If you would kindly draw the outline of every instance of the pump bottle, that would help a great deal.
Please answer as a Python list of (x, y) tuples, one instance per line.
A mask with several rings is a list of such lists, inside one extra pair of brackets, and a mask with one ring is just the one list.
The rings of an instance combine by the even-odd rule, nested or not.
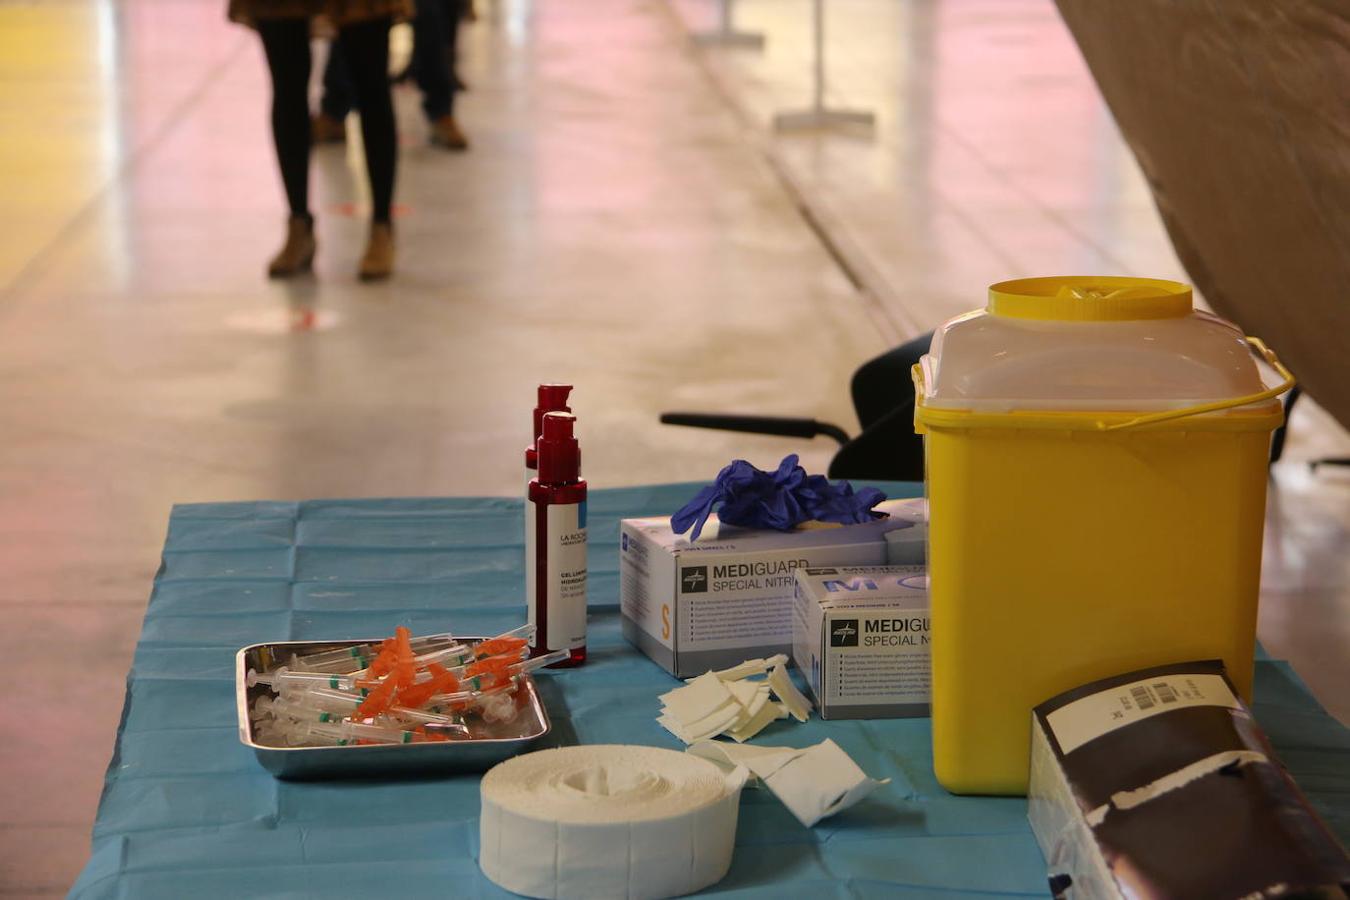
[(526, 584), (528, 621), (537, 627), (530, 645), (532, 657), (561, 649), (570, 650), (570, 657), (550, 667), (580, 666), (586, 659), (587, 550), (586, 511), (587, 483), (580, 478), (580, 450), (574, 434), (575, 417), (569, 413), (549, 412), (543, 415), (537, 445), (538, 477), (530, 481), (526, 509)]
[(547, 383), (539, 385), (537, 391), (537, 404), (533, 411), (532, 428), (530, 435), (531, 440), (525, 451), (526, 484), (536, 477), (538, 470), (537, 440), (542, 430), (542, 418), (546, 413), (554, 411), (571, 412), (568, 400), (572, 385)]

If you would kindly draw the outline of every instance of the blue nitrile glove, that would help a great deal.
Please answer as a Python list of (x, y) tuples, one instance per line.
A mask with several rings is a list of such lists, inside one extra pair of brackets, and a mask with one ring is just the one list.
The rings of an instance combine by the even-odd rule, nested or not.
[(672, 530), (679, 535), (692, 527), (691, 540), (697, 540), (708, 517), (720, 502), (719, 519), (727, 524), (749, 528), (765, 528), (786, 531), (805, 521), (815, 520), (846, 524), (860, 523), (885, 516), (871, 509), (886, 496), (874, 487), (855, 492), (847, 480), (832, 484), (823, 475), (809, 476), (799, 464), (797, 454), (790, 454), (782, 460), (777, 470), (771, 474), (758, 469), (745, 460), (735, 460), (720, 471), (714, 483), (705, 487), (670, 519)]

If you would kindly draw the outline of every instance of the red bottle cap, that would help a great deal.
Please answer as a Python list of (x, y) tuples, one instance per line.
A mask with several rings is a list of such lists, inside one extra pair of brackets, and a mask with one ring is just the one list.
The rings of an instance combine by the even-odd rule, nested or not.
[(542, 484), (568, 484), (580, 481), (580, 454), (578, 441), (574, 436), (575, 416), (564, 412), (548, 412), (542, 416), (542, 431), (537, 442), (539, 471), (538, 481)]
[(571, 412), (568, 402), (569, 396), (572, 386), (563, 384), (542, 384), (538, 386), (537, 405), (533, 412), (533, 430), (531, 436), (531, 444), (535, 443), (542, 432), (542, 419), (545, 414), (552, 411)]

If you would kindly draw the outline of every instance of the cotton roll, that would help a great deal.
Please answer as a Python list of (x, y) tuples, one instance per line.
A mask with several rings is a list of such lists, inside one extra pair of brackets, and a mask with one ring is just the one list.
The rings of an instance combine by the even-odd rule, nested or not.
[(734, 847), (740, 790), (746, 777), (743, 768), (728, 775), (708, 760), (659, 748), (622, 745), (591, 745), (546, 750), (519, 756), (493, 767), (481, 782), (480, 868), (490, 880), (509, 891), (537, 898), (660, 898), (692, 893), (720, 880), (729, 868)]

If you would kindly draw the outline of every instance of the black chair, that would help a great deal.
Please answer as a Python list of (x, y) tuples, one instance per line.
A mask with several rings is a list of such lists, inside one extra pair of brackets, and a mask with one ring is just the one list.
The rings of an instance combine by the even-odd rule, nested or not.
[(863, 431), (853, 438), (840, 426), (807, 418), (692, 412), (666, 412), (660, 416), (661, 423), (808, 439), (826, 435), (841, 444), (828, 469), (828, 477), (865, 480), (923, 481), (924, 469), (922, 438), (913, 431), (914, 401), (910, 369), (929, 348), (932, 337), (931, 331), (862, 365), (854, 374), (851, 384), (852, 399)]
[[(1271, 463), (1278, 461), (1282, 455), (1288, 423), (1288, 418), (1295, 404), (1304, 391), (1296, 384), (1290, 391), (1284, 400), (1285, 421), (1274, 434), (1271, 446)], [(1350, 457), (1326, 457), (1308, 461), (1309, 468), (1315, 473), (1320, 466), (1328, 466), (1343, 467), (1350, 466)]]
[[(854, 438), (839, 426), (809, 418), (694, 412), (666, 412), (659, 419), (666, 424), (809, 439), (825, 435), (841, 444), (827, 471), (830, 478), (877, 480), (923, 481), (924, 467), (922, 438), (913, 431), (914, 403), (910, 369), (928, 352), (932, 337), (931, 331), (862, 365), (854, 374), (851, 386), (852, 399), (863, 431)], [(1288, 416), (1302, 391), (1295, 385), (1284, 401), (1286, 421), (1272, 436), (1270, 462), (1279, 460), (1285, 443)], [(1313, 471), (1322, 465), (1350, 465), (1350, 458), (1328, 458), (1309, 462)]]

